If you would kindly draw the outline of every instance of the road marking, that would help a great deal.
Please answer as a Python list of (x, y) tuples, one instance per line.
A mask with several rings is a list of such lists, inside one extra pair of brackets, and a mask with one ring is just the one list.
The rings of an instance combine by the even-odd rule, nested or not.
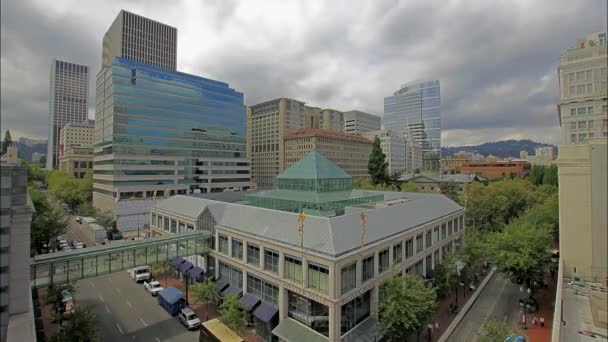
[(119, 288), (115, 288), (116, 292), (120, 295), (121, 294), (121, 290)]
[(111, 312), (108, 306), (106, 305), (105, 304), (105, 308), (108, 313), (112, 313)]
[(155, 337), (155, 338), (157, 342), (161, 342), (161, 340), (157, 337)]
[(126, 301), (127, 305), (131, 308), (133, 308), (132, 304), (127, 300)]
[(140, 320), (145, 327), (149, 326), (148, 325), (141, 317)]
[(120, 333), (120, 334), (124, 334), (124, 332), (121, 328), (118, 323), (115, 323), (116, 326)]
[(104, 300), (101, 294), (98, 295), (98, 296), (101, 302), (104, 302)]

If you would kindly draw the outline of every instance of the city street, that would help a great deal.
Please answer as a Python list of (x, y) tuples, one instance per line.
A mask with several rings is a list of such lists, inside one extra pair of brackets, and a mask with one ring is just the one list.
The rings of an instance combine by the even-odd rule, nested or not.
[(518, 286), (514, 284), (502, 273), (496, 273), (489, 282), (469, 311), (455, 330), (453, 334), (449, 337), (448, 341), (468, 341), (472, 342), (477, 341), (477, 332), (483, 321), (493, 320), (506, 321), (510, 326), (517, 322), (519, 314), (519, 301), (520, 295)]
[(198, 341), (199, 335), (198, 331), (189, 331), (180, 323), (176, 317), (171, 317), (162, 307), (158, 305), (156, 297), (152, 297), (143, 287), (143, 285), (135, 283), (125, 271), (112, 274), (84, 280), (78, 282), (78, 292), (75, 298), (76, 304), (80, 306), (89, 306), (97, 317), (100, 341), (144, 341), (148, 342), (173, 341), (181, 342), (190, 341)]

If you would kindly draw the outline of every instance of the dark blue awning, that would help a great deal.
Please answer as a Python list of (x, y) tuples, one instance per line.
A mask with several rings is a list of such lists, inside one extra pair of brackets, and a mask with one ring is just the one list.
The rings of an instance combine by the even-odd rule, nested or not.
[(192, 279), (196, 281), (199, 281), (202, 277), (202, 276), (205, 272), (205, 270), (204, 269), (197, 266), (194, 267), (188, 271), (188, 276)]
[(187, 272), (188, 271), (194, 267), (190, 262), (186, 261), (185, 261), (179, 265), (179, 271), (183, 273)]
[(170, 264), (177, 268), (180, 265), (185, 261), (182, 257), (177, 257), (170, 261)]
[(278, 312), (278, 308), (274, 305), (266, 303), (262, 303), (254, 310), (253, 315), (257, 318), (266, 323), (268, 323)]
[(249, 311), (253, 310), (260, 301), (258, 298), (249, 293), (245, 293), (242, 298), (241, 296), (240, 302), (242, 306), (245, 310)]
[(232, 294), (233, 295), (241, 296), (239, 295), (242, 293), (242, 289), (237, 287), (232, 286), (228, 286), (221, 292), (221, 296), (224, 297), (225, 297)]
[(229, 284), (221, 279), (216, 282), (217, 287), (217, 291), (220, 292), (225, 289), (225, 288), (229, 286)]

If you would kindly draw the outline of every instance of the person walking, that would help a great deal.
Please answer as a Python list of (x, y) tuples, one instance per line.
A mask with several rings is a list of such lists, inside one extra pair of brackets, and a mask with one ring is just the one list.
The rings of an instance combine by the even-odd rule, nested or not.
[(533, 325), (536, 326), (537, 324), (538, 319), (537, 318), (535, 315), (532, 320)]
[(544, 323), (545, 323), (544, 317), (541, 316), (540, 319), (540, 323), (541, 327), (544, 327)]

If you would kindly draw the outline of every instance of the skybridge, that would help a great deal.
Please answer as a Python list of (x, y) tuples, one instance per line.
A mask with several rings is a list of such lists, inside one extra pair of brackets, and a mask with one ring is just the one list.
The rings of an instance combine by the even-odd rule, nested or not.
[(32, 258), (30, 263), (31, 281), (31, 288), (37, 288), (44, 287), (126, 270), (134, 267), (164, 262), (175, 258), (202, 254), (208, 251), (208, 240), (211, 236), (210, 232), (201, 230), (160, 237), (154, 237), (143, 240), (127, 241), (114, 241), (109, 244), (100, 246), (39, 255)]

